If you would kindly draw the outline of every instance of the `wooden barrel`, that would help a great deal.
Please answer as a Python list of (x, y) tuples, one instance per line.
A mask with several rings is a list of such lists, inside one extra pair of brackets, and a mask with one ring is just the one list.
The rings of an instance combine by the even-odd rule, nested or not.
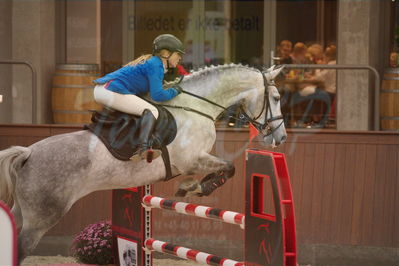
[(381, 126), (381, 130), (394, 130), (399, 131), (399, 68), (389, 68), (385, 71), (382, 83), (380, 98), (380, 104)]
[(91, 114), (88, 110), (100, 110), (101, 106), (94, 101), (93, 92), (94, 85), (92, 81), (100, 77), (98, 65), (90, 64), (61, 64), (56, 66), (56, 72), (53, 77), (52, 103), (53, 117), (55, 123), (77, 124), (90, 123)]

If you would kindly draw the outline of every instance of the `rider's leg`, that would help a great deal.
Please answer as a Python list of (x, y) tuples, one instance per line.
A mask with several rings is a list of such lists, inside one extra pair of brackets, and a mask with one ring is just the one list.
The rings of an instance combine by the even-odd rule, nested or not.
[(157, 108), (146, 101), (135, 95), (129, 94), (121, 94), (110, 91), (105, 88), (106, 85), (97, 85), (94, 90), (94, 96), (96, 101), (104, 105), (119, 111), (135, 115), (142, 116), (140, 121), (139, 148), (138, 152), (131, 157), (132, 161), (139, 161), (146, 158), (148, 162), (150, 162), (161, 155), (161, 150), (152, 150), (151, 136), (157, 119), (159, 114)]
[(151, 136), (156, 123), (156, 119), (150, 110), (146, 109), (143, 113), (140, 121), (139, 144), (139, 148), (137, 152), (131, 157), (131, 160), (137, 162), (143, 159), (147, 159), (148, 162), (150, 162), (161, 155), (161, 151), (159, 150), (152, 149), (152, 141)]
[(153, 115), (157, 119), (159, 114), (157, 108), (148, 102), (135, 95), (131, 94), (121, 94), (113, 92), (105, 88), (106, 85), (97, 85), (94, 90), (94, 95), (95, 101), (99, 103), (119, 111), (126, 113), (140, 116), (143, 112), (146, 109), (150, 110)]

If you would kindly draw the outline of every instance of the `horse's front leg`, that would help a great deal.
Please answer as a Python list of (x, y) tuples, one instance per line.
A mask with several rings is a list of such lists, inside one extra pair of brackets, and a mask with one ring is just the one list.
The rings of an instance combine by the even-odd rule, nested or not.
[(223, 160), (217, 157), (213, 156), (209, 154), (205, 154), (199, 158), (199, 159), (192, 170), (192, 172), (197, 173), (210, 173), (201, 180), (201, 182), (195, 179), (191, 178), (186, 179), (180, 184), (179, 189), (176, 194), (176, 196), (184, 196), (189, 195), (206, 196), (210, 195), (216, 189), (224, 184), (227, 180), (233, 176), (235, 172), (235, 168), (232, 162)]

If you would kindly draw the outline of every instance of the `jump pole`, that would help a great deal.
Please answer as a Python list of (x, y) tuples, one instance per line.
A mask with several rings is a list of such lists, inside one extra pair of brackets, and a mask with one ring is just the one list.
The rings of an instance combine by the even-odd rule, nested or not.
[[(133, 265), (144, 266), (152, 266), (152, 255), (150, 251), (157, 251), (171, 254), (186, 259), (190, 259), (202, 263), (212, 265), (279, 265), (290, 266), (296, 265), (296, 240), (294, 206), (288, 171), (284, 154), (260, 150), (248, 149), (246, 153), (245, 174), (246, 183), (245, 192), (245, 214), (222, 210), (215, 208), (174, 201), (152, 196), (150, 186), (123, 190), (113, 190), (112, 221), (113, 236), (115, 241), (114, 252), (117, 265), (124, 265), (123, 260), (130, 259)], [(218, 257), (214, 255), (154, 239), (151, 234), (152, 221), (150, 207), (170, 210), (183, 214), (193, 215), (204, 218), (215, 219), (243, 226), (245, 233), (245, 263)], [(272, 201), (273, 211), (269, 213), (266, 200)], [(133, 254), (133, 259), (124, 255)]]
[(238, 225), (244, 230), (245, 224), (245, 215), (237, 212), (223, 210), (216, 208), (198, 205), (190, 203), (174, 201), (163, 198), (150, 195), (145, 195), (143, 199), (143, 206), (146, 208), (156, 208), (168, 210), (177, 212), (177, 213), (205, 218), (222, 221), (223, 222)]
[(207, 253), (196, 250), (183, 247), (151, 238), (145, 240), (144, 245), (148, 250), (155, 251), (172, 255), (183, 259), (196, 261), (196, 262), (209, 265), (236, 266), (245, 266), (245, 263), (235, 261), (230, 259), (223, 258)]

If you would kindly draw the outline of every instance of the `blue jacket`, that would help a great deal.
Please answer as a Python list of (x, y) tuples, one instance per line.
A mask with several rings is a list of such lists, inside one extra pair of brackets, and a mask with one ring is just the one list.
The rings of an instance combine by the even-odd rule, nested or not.
[(138, 64), (134, 66), (126, 66), (93, 81), (95, 84), (104, 84), (111, 81), (107, 89), (117, 93), (124, 94), (144, 95), (149, 92), (152, 99), (160, 102), (169, 100), (175, 97), (178, 93), (176, 89), (171, 88), (171, 89), (164, 90), (162, 86), (164, 75), (164, 67), (160, 57), (154, 56), (141, 64)]

